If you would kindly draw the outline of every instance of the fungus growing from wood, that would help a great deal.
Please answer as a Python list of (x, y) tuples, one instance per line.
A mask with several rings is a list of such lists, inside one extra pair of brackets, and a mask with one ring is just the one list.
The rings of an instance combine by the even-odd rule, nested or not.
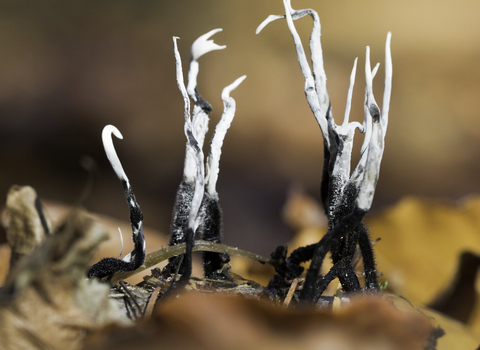
[[(303, 270), (299, 263), (311, 260), (300, 296), (301, 300), (317, 301), (332, 280), (338, 277), (345, 293), (355, 292), (362, 289), (352, 263), (357, 247), (363, 257), (366, 290), (379, 291), (373, 251), (367, 229), (361, 221), (371, 206), (380, 168), (388, 119), (392, 74), (392, 66), (390, 48), (390, 32), (387, 36), (385, 55), (385, 88), (382, 114), (375, 100), (373, 93), (373, 79), (378, 69), (378, 63), (372, 71), (370, 63), (370, 48), (366, 47), (365, 74), (366, 80), (363, 124), (349, 121), (357, 62), (355, 58), (351, 75), (343, 121), (339, 126), (335, 123), (327, 90), (320, 37), (320, 21), (317, 13), (311, 9), (293, 10), (289, 0), (284, 0), (285, 15), (268, 17), (257, 29), (257, 34), (268, 24), (278, 19), (285, 19), (294, 41), (300, 67), (305, 79), (304, 91), (309, 105), (320, 127), (324, 141), (324, 166), (321, 184), (321, 198), (328, 221), (328, 231), (318, 243), (297, 249), (287, 258), (286, 247), (279, 247), (272, 255), (271, 263), (275, 266), (277, 273), (269, 283), (269, 292), (274, 293), (279, 288), (288, 288), (290, 281), (300, 276)], [(177, 37), (173, 37), (177, 84), (184, 100), (184, 131), (187, 139), (183, 178), (178, 189), (173, 214), (170, 247), (185, 243), (185, 254), (172, 258), (164, 270), (167, 274), (173, 272), (182, 274), (179, 280), (172, 283), (171, 290), (178, 290), (187, 284), (192, 272), (192, 255), (195, 234), (205, 242), (220, 243), (222, 235), (222, 213), (216, 188), (223, 140), (235, 114), (235, 101), (229, 95), (246, 77), (242, 76), (226, 87), (221, 94), (224, 106), (224, 111), (213, 135), (206, 164), (204, 160), (203, 146), (212, 107), (197, 91), (198, 59), (208, 52), (226, 48), (215, 43), (209, 38), (222, 29), (214, 29), (198, 38), (192, 45), (187, 88), (184, 83), (181, 59), (177, 45)], [(89, 269), (89, 276), (105, 277), (115, 272), (130, 271), (143, 265), (145, 257), (145, 243), (141, 229), (143, 217), (113, 146), (111, 132), (121, 139), (119, 131), (114, 126), (106, 126), (103, 133), (103, 140), (107, 155), (117, 175), (122, 182), (129, 205), (135, 249), (123, 259), (106, 258)], [(231, 279), (224, 266), (229, 260), (228, 252), (203, 251), (205, 277), (209, 279)], [(307, 15), (313, 18), (313, 27), (310, 41), (311, 67), (308, 62), (302, 43), (293, 22)], [(365, 134), (360, 160), (351, 174), (351, 161), (355, 129)], [(318, 275), (325, 256), (330, 251), (334, 266), (319, 280)], [(190, 98), (195, 104), (191, 113)]]
[[(180, 54), (177, 49), (176, 38), (174, 38), (174, 44), (177, 73), (177, 84), (182, 94), (184, 101), (185, 132), (187, 140), (183, 179), (178, 189), (174, 207), (170, 243), (172, 245), (187, 242), (187, 256), (192, 253), (186, 232), (189, 231), (192, 236), (198, 231), (199, 238), (220, 244), (222, 235), (222, 213), (216, 188), (219, 170), (219, 162), (224, 138), (235, 114), (235, 101), (230, 96), (230, 92), (239, 86), (246, 76), (240, 77), (224, 89), (221, 96), (224, 104), (224, 109), (221, 119), (217, 125), (210, 144), (210, 149), (205, 170), (203, 147), (205, 135), (208, 130), (209, 114), (212, 110), (210, 104), (201, 97), (197, 90), (197, 78), (199, 70), (198, 58), (211, 51), (223, 49), (227, 46), (221, 46), (207, 39), (223, 29), (214, 29), (198, 38), (192, 45), (190, 56), (190, 65), (187, 88), (184, 86)], [(229, 278), (222, 271), (224, 264), (229, 261), (228, 254), (222, 254), (211, 252), (203, 252), (205, 277), (216, 279), (222, 279)], [(179, 271), (182, 275), (188, 275), (188, 265), (191, 258), (187, 257), (181, 264)], [(190, 98), (195, 102), (192, 115), (190, 118)], [(174, 265), (175, 257), (169, 260)]]
[(107, 157), (111, 164), (113, 169), (123, 186), (126, 200), (128, 204), (130, 212), (130, 221), (132, 229), (132, 239), (134, 243), (134, 247), (132, 251), (122, 259), (118, 258), (105, 258), (90, 267), (87, 273), (87, 277), (96, 277), (101, 278), (111, 276), (117, 272), (133, 271), (140, 267), (145, 261), (145, 249), (146, 245), (143, 233), (143, 214), (137, 202), (128, 178), (122, 166), (114, 147), (112, 139), (112, 133), (119, 139), (124, 139), (119, 130), (114, 125), (106, 125), (102, 132), (102, 140)]
[[(297, 249), (277, 269), (277, 274), (269, 284), (270, 289), (287, 286), (289, 281), (303, 273), (303, 268), (298, 265), (302, 262), (312, 260), (306, 276), (300, 299), (313, 301), (318, 299), (331, 281), (338, 277), (345, 292), (354, 292), (361, 289), (359, 281), (352, 266), (352, 260), (358, 244), (364, 261), (365, 289), (374, 291), (379, 289), (372, 246), (366, 228), (361, 221), (371, 206), (378, 178), (384, 147), (384, 140), (387, 128), (392, 76), (392, 65), (390, 47), (391, 33), (387, 34), (385, 54), (385, 85), (382, 114), (374, 98), (372, 84), (378, 65), (372, 70), (370, 64), (370, 48), (366, 48), (365, 75), (366, 79), (364, 112), (365, 116), (363, 125), (357, 122), (349, 122), (352, 94), (357, 63), (355, 59), (350, 81), (343, 123), (339, 125), (335, 124), (326, 85), (326, 80), (320, 36), (320, 22), (318, 14), (313, 9), (296, 10), (292, 9), (290, 0), (284, 0), (285, 15), (270, 15), (257, 29), (257, 34), (269, 23), (279, 19), (285, 19), (294, 41), (300, 67), (305, 79), (304, 89), (307, 101), (320, 127), (324, 141), (324, 165), (321, 186), (321, 197), (329, 225), (328, 231), (318, 243)], [(300, 38), (293, 22), (307, 15), (311, 16), (314, 21), (310, 39), (311, 69)], [(354, 133), (357, 128), (365, 134), (360, 161), (351, 175), (350, 170)], [(327, 252), (331, 252), (334, 267), (317, 283), (319, 271)], [(276, 255), (286, 255), (285, 249), (277, 249)]]

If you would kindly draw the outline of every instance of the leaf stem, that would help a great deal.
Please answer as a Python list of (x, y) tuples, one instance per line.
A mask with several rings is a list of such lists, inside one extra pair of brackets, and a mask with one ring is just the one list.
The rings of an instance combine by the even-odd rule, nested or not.
[[(122, 272), (117, 273), (112, 276), (111, 282), (121, 281), (156, 265), (172, 257), (185, 254), (186, 250), (186, 243), (182, 243), (174, 246), (170, 246), (151, 253), (147, 254), (143, 265), (134, 271)], [(201, 240), (196, 240), (192, 251), (204, 251), (220, 253), (227, 253), (231, 256), (240, 256), (254, 260), (263, 264), (267, 263), (275, 267), (275, 262), (268, 258), (243, 250), (219, 243), (209, 242)]]

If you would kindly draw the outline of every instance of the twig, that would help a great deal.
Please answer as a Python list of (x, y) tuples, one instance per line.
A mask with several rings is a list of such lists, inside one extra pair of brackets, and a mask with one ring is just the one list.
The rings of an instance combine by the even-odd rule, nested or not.
[(296, 277), (292, 282), (292, 283), (285, 299), (283, 305), (284, 308), (288, 308), (289, 305), (293, 296), (299, 281), (298, 277), (297, 279)]
[[(133, 294), (131, 292), (127, 287), (125, 283), (126, 282), (120, 281), (119, 283), (120, 285), (125, 291), (130, 299), (132, 300), (136, 307), (139, 315), (141, 314), (141, 309)], [(134, 309), (133, 307), (132, 309)], [(136, 312), (135, 313), (136, 315)]]
[(337, 313), (341, 308), (341, 307), (342, 287), (340, 281), (337, 286), (337, 290), (334, 296), (333, 295), (332, 312)]
[(147, 304), (144, 313), (144, 318), (150, 318), (152, 314), (155, 303), (158, 295), (161, 289), (161, 287), (159, 286), (157, 286), (154, 291), (153, 291)]
[[(113, 282), (123, 280), (152, 267), (172, 257), (185, 254), (186, 250), (186, 243), (182, 243), (174, 246), (167, 247), (151, 253), (147, 254), (144, 265), (134, 271), (120, 272), (113, 275), (110, 282)], [(193, 247), (193, 251), (205, 251), (221, 253), (227, 253), (231, 255), (245, 257), (259, 262), (263, 264), (266, 263), (275, 266), (274, 262), (267, 258), (250, 252), (232, 247), (222, 244), (198, 240)]]

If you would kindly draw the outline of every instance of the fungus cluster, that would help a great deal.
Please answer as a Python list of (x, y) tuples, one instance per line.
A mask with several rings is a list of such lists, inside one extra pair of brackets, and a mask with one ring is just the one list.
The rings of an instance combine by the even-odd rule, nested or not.
[[(307, 272), (300, 299), (312, 301), (317, 300), (331, 281), (338, 277), (345, 293), (361, 290), (360, 283), (351, 264), (358, 244), (364, 261), (366, 289), (373, 290), (379, 289), (373, 251), (367, 231), (362, 221), (371, 206), (378, 178), (384, 147), (384, 140), (387, 129), (392, 77), (392, 65), (390, 47), (391, 33), (387, 34), (385, 53), (385, 87), (383, 101), (383, 111), (381, 112), (374, 98), (372, 86), (379, 64), (372, 70), (370, 63), (370, 48), (366, 47), (365, 74), (366, 79), (364, 112), (365, 116), (363, 125), (357, 122), (349, 122), (349, 117), (357, 63), (355, 59), (350, 81), (343, 123), (339, 126), (335, 123), (327, 90), (320, 35), (320, 22), (318, 14), (312, 9), (296, 10), (292, 9), (290, 0), (284, 0), (285, 15), (270, 15), (257, 29), (257, 34), (268, 24), (279, 19), (285, 19), (294, 41), (297, 56), (305, 81), (304, 91), (309, 106), (320, 127), (324, 141), (324, 163), (321, 186), (321, 199), (328, 221), (328, 231), (318, 243), (297, 249), (276, 268), (277, 274), (271, 281), (269, 287), (273, 289), (287, 285), (288, 281), (300, 275), (303, 271), (300, 263), (311, 260), (310, 266)], [(295, 28), (294, 21), (308, 15), (314, 20), (310, 39), (311, 69), (300, 38)], [(360, 160), (352, 174), (350, 174), (354, 133), (356, 129), (365, 134)], [(318, 276), (323, 260), (328, 252), (332, 254), (333, 266), (328, 273), (318, 281)], [(277, 254), (286, 254), (286, 249), (277, 249)]]
[(113, 125), (106, 125), (102, 132), (102, 140), (107, 157), (111, 164), (113, 169), (123, 186), (126, 199), (130, 212), (130, 219), (132, 230), (132, 239), (134, 243), (134, 249), (122, 259), (120, 254), (119, 258), (105, 258), (100, 261), (89, 268), (87, 275), (89, 278), (96, 277), (101, 278), (110, 276), (117, 272), (132, 271), (137, 269), (145, 262), (145, 252), (146, 244), (143, 232), (143, 214), (137, 202), (128, 178), (122, 166), (114, 147), (112, 139), (112, 134), (118, 138), (123, 140), (123, 137), (119, 130)]
[[(198, 38), (192, 45), (191, 49), (187, 88), (185, 88), (181, 59), (177, 46), (177, 37), (173, 37), (176, 66), (176, 78), (178, 87), (184, 100), (184, 112), (185, 124), (184, 129), (187, 140), (183, 177), (178, 189), (173, 212), (170, 245), (186, 242), (186, 252), (184, 260), (179, 262), (179, 272), (183, 274), (179, 282), (187, 281), (191, 274), (192, 263), (191, 258), (194, 235), (197, 233), (201, 239), (217, 243), (221, 242), (222, 226), (222, 213), (218, 201), (218, 195), (216, 191), (216, 183), (218, 178), (221, 149), (225, 135), (235, 115), (235, 101), (229, 95), (247, 76), (242, 76), (223, 89), (221, 96), (224, 105), (224, 109), (221, 119), (217, 125), (210, 144), (210, 149), (205, 168), (203, 146), (209, 120), (208, 114), (213, 110), (210, 104), (201, 97), (197, 90), (197, 77), (199, 70), (198, 59), (206, 53), (216, 50), (223, 49), (227, 46), (220, 46), (208, 39), (214, 34), (223, 29), (214, 29)], [(224, 279), (229, 277), (222, 273), (223, 264), (229, 261), (229, 255), (209, 252), (203, 254), (205, 277)], [(191, 114), (190, 98), (194, 101), (195, 105)]]
[[(197, 78), (199, 71), (198, 58), (209, 52), (227, 47), (218, 45), (208, 38), (223, 29), (215, 29), (199, 37), (191, 46), (190, 61), (187, 86), (185, 88), (181, 59), (177, 46), (177, 37), (173, 37), (176, 66), (176, 78), (178, 87), (184, 100), (184, 131), (187, 139), (183, 178), (178, 188), (173, 213), (170, 246), (186, 242), (186, 254), (172, 258), (166, 268), (179, 272), (182, 276), (176, 285), (183, 285), (190, 278), (192, 266), (191, 257), (195, 235), (208, 242), (220, 243), (222, 238), (222, 213), (216, 188), (221, 150), (226, 133), (230, 126), (235, 114), (235, 101), (229, 94), (242, 83), (246, 76), (242, 76), (223, 89), (221, 96), (224, 106), (223, 114), (215, 129), (211, 142), (206, 164), (204, 162), (203, 143), (208, 130), (209, 116), (212, 111), (211, 105), (201, 97), (197, 90)], [(139, 268), (145, 261), (145, 241), (142, 231), (143, 215), (137, 203), (127, 176), (115, 151), (111, 137), (112, 132), (117, 138), (124, 138), (114, 125), (107, 125), (103, 130), (102, 139), (107, 157), (124, 188), (126, 199), (130, 209), (130, 219), (133, 232), (134, 250), (124, 258), (105, 258), (91, 267), (87, 273), (88, 277), (110, 277), (117, 272), (133, 271)], [(229, 279), (228, 271), (221, 270), (229, 260), (228, 253), (203, 252), (205, 277), (212, 279)], [(192, 113), (190, 99), (195, 103)]]
[[(328, 231), (318, 243), (297, 249), (288, 256), (286, 247), (279, 247), (272, 255), (271, 263), (275, 266), (277, 274), (272, 278), (267, 289), (268, 293), (278, 294), (280, 290), (288, 289), (294, 279), (300, 276), (304, 270), (301, 263), (311, 260), (299, 298), (306, 301), (317, 301), (332, 280), (338, 277), (344, 292), (349, 293), (362, 290), (377, 291), (379, 287), (372, 244), (362, 219), (370, 209), (378, 179), (388, 121), (392, 79), (392, 65), (390, 47), (391, 33), (387, 35), (385, 53), (385, 87), (381, 112), (373, 93), (373, 79), (378, 71), (379, 63), (372, 70), (370, 62), (370, 48), (366, 47), (364, 124), (349, 121), (354, 83), (358, 58), (354, 60), (343, 121), (339, 126), (335, 122), (327, 89), (320, 35), (320, 22), (318, 14), (313, 9), (293, 10), (289, 0), (284, 0), (285, 15), (270, 15), (257, 29), (257, 34), (274, 20), (285, 19), (294, 41), (297, 57), (305, 80), (304, 91), (309, 106), (320, 127), (324, 142), (324, 164), (321, 185), (321, 198), (328, 221)], [(226, 87), (221, 94), (224, 106), (222, 117), (214, 131), (206, 163), (204, 159), (203, 146), (212, 107), (197, 91), (198, 59), (206, 53), (226, 48), (215, 43), (209, 38), (222, 29), (215, 29), (197, 38), (191, 48), (187, 88), (184, 83), (181, 59), (177, 46), (177, 37), (173, 37), (177, 84), (184, 100), (184, 131), (187, 139), (183, 178), (177, 191), (172, 220), (170, 246), (186, 243), (185, 254), (170, 258), (170, 262), (164, 270), (181, 274), (180, 279), (172, 284), (171, 289), (178, 289), (187, 284), (192, 272), (192, 254), (195, 236), (207, 242), (220, 243), (222, 234), (222, 215), (216, 186), (219, 170), (219, 162), (224, 138), (235, 114), (235, 101), (229, 95), (247, 76), (242, 76)], [(133, 232), (134, 250), (123, 259), (107, 258), (92, 266), (88, 273), (88, 277), (106, 277), (120, 271), (131, 271), (139, 268), (145, 262), (145, 242), (142, 231), (142, 213), (136, 201), (127, 177), (116, 154), (111, 138), (112, 133), (119, 138), (123, 137), (114, 126), (109, 125), (104, 128), (102, 137), (108, 159), (122, 183), (130, 210), (130, 218)], [(203, 255), (205, 278), (210, 279), (231, 279), (225, 264), (229, 261), (228, 253), (205, 251)], [(311, 53), (310, 64), (293, 22), (308, 15), (314, 20), (309, 44)], [(365, 134), (360, 159), (352, 173), (351, 162), (354, 134), (357, 129)], [(361, 254), (364, 264), (365, 285), (362, 289), (352, 263), (357, 249)], [(319, 278), (319, 272), (324, 259), (329, 251), (334, 265), (327, 274)], [(191, 112), (191, 99), (195, 105)]]

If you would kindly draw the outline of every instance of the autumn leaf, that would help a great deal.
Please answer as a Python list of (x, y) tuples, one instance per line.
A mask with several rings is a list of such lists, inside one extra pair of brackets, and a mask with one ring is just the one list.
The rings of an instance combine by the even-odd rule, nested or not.
[(404, 350), (425, 349), (426, 341), (432, 330), (429, 318), (417, 312), (399, 312), (388, 299), (374, 298), (361, 298), (355, 299), (337, 313), (326, 311), (317, 311), (311, 308), (285, 309), (277, 307), (265, 302), (243, 298), (235, 298), (218, 295), (210, 296), (198, 293), (188, 293), (167, 304), (157, 306), (151, 319), (140, 323), (131, 328), (109, 327), (93, 335), (84, 347), (89, 350), (106, 349), (119, 350), (135, 348), (148, 349), (155, 349), (161, 346), (164, 349), (275, 349), (279, 350), (298, 349), (354, 349), (360, 350), (393, 349)]
[[(471, 196), (458, 203), (453, 203), (437, 200), (407, 197), (395, 205), (375, 215), (371, 215), (366, 218), (371, 238), (380, 240), (375, 246), (375, 250), (378, 270), (382, 273), (382, 279), (387, 282), (390, 291), (407, 299), (418, 306), (429, 304), (453, 283), (458, 267), (461, 254), (466, 251), (480, 254), (480, 196)], [(475, 292), (477, 303), (467, 326), (443, 316), (437, 315), (440, 325), (446, 329), (447, 335), (439, 340), (439, 348), (449, 349), (444, 344), (455, 344), (459, 350), (458, 340), (469, 338), (471, 343), (480, 342), (480, 308), (478, 301), (478, 292)], [(316, 216), (324, 215), (321, 210), (305, 193), (295, 193), (286, 204), (284, 218), (289, 225), (297, 227), (303, 211), (311, 213), (317, 207)], [(304, 225), (289, 245), (289, 250), (316, 242), (326, 233), (326, 227)]]

